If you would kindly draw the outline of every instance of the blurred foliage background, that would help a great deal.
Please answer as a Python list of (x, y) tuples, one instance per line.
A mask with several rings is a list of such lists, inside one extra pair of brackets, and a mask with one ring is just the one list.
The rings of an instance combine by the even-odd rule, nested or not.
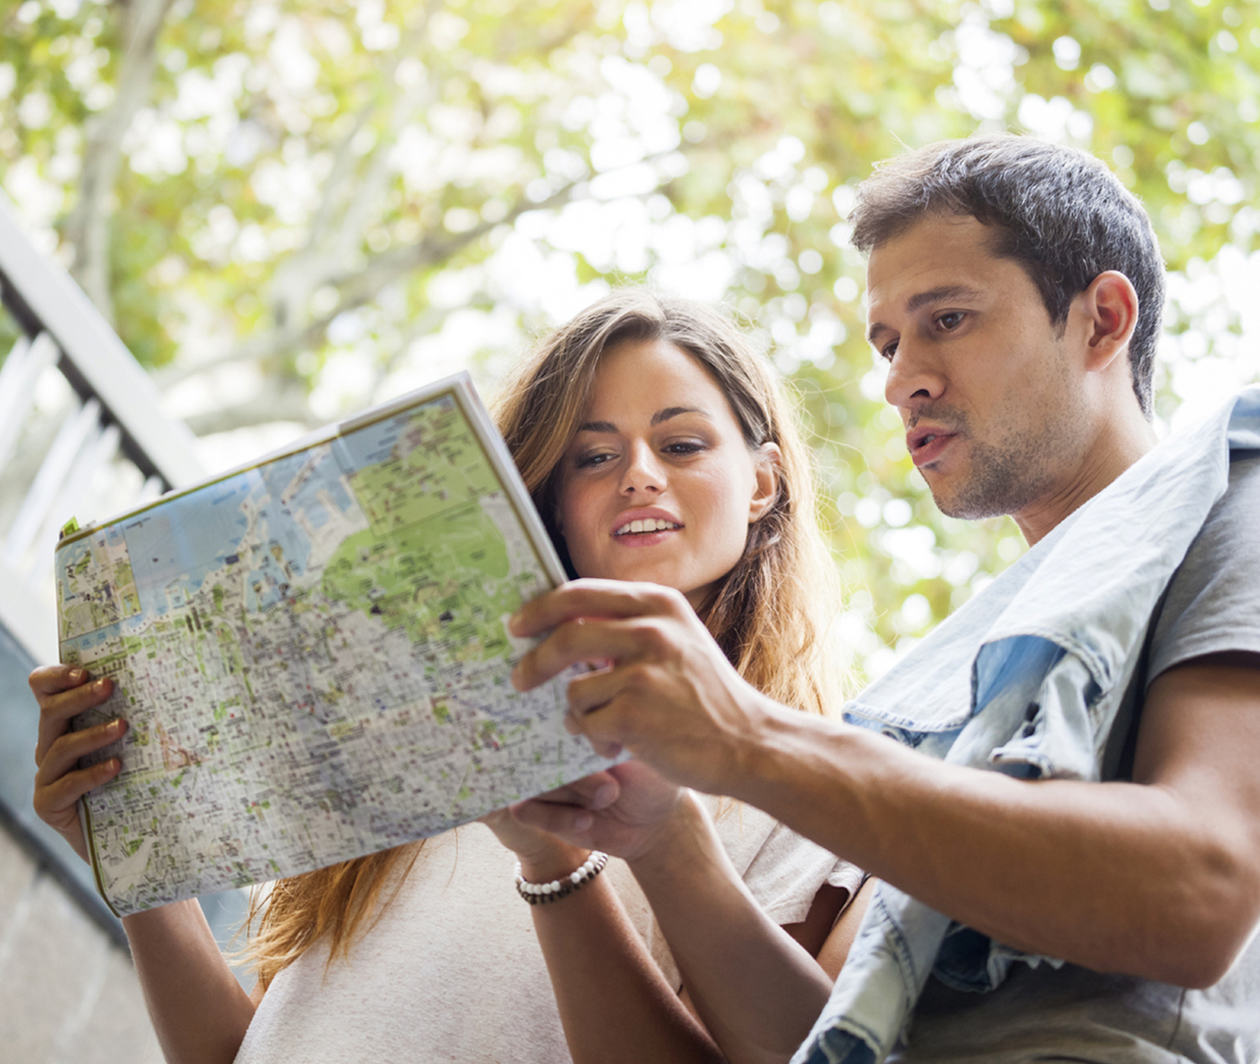
[(487, 393), (532, 338), (620, 282), (641, 282), (732, 306), (759, 335), (799, 394), (815, 444), (829, 530), (850, 597), (836, 617), (856, 667), (872, 674), (1024, 549), (1011, 522), (957, 523), (938, 515), (906, 456), (898, 418), (882, 404), (882, 373), (863, 341), (862, 260), (847, 244), (852, 189), (879, 159), (936, 139), (990, 129), (1018, 129), (1100, 155), (1151, 210), (1172, 275), (1157, 396), (1162, 422), (1259, 377), (1260, 0), (662, 0), (622, 4), (600, 0), (359, 0), (11, 0), (0, 8), (0, 183), (38, 241), (69, 269), (162, 387), (168, 414), (185, 418), (201, 438), (206, 466), (221, 468), (337, 416), (466, 365)]

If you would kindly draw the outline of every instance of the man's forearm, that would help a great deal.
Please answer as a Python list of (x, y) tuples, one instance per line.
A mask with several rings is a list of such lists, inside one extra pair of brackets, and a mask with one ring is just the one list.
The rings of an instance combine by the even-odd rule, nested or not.
[(1222, 838), (1175, 789), (1137, 784), (1015, 780), (1000, 773), (940, 763), (879, 735), (782, 710), (764, 715), (722, 790), (763, 809), (810, 838), (947, 915), (1006, 944), (1092, 967), (1183, 983), (1211, 981), (1183, 963), (1200, 952), (1202, 929), (1237, 907), (1236, 876), (1215, 874), (1232, 861)]
[(512, 623), (519, 636), (555, 631), (522, 659), (513, 677), (526, 690), (577, 662), (614, 659), (614, 667), (575, 678), (569, 686), (570, 720), (595, 743), (625, 748), (680, 784), (740, 798), (945, 914), (1009, 945), (1091, 966), (1189, 985), (1206, 985), (1220, 977), (1249, 939), (1260, 916), (1260, 716), (1259, 657), (1198, 659), (1165, 671), (1149, 686), (1141, 712), (1132, 783), (1032, 782), (933, 760), (880, 736), (777, 706), (738, 676), (684, 602), (659, 589), (578, 580), (528, 605)]

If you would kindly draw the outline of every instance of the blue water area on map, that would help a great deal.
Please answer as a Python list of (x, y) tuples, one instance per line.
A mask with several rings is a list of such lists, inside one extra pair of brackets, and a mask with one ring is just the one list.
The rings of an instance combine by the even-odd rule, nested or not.
[(316, 530), (321, 529), (331, 519), (331, 515), (324, 505), (318, 501), (314, 501), (305, 506), (304, 510), (311, 527)]
[(247, 516), (241, 509), (249, 498), (264, 490), (259, 475), (251, 471), (206, 486), (170, 500), (123, 523), (122, 528), (127, 541), (132, 567), (144, 611), (152, 615), (163, 614), (200, 587), (208, 572), (227, 564), (228, 557), (234, 555), (247, 529)]
[(423, 412), (447, 409), (454, 405), (454, 399), (447, 395), (438, 397), (417, 407), (411, 407), (399, 414), (356, 430), (339, 438), (338, 442), (344, 455), (343, 461), (354, 469), (387, 461), (391, 458), (400, 434)]
[[(390, 460), (399, 439), (418, 415), (415, 407), (374, 423), (334, 440), (268, 461), (261, 465), (166, 501), (98, 532), (113, 541), (124, 536), (144, 617), (159, 616), (181, 606), (201, 588), (210, 572), (224, 572), (242, 595), (246, 611), (264, 610), (281, 603), (310, 560), (311, 543), (306, 531), (322, 528), (338, 513), (359, 510), (342, 477), (365, 466)], [(130, 624), (126, 620), (93, 633), (80, 643), (86, 647), (113, 638)], [(68, 548), (63, 562), (69, 567), (91, 547), (87, 540)], [(445, 395), (419, 409), (450, 408), (455, 400)]]
[(76, 637), (68, 643), (81, 653), (86, 654), (97, 647), (108, 643), (112, 643), (129, 630), (139, 626), (139, 618), (131, 618), (120, 623), (114, 623)]
[(357, 510), (357, 505), (341, 480), (343, 470), (336, 460), (331, 444), (322, 444), (300, 453), (284, 457), (268, 463), (259, 470), (272, 496), (290, 512), (301, 515), (314, 528), (319, 528), (329, 520), (328, 505), (336, 506), (341, 512)]
[(266, 609), (279, 603), (285, 598), (292, 580), (303, 572), (310, 553), (310, 542), (287, 510), (275, 496), (264, 499), (257, 518), (258, 548), (241, 557), (240, 564), (248, 567), (242, 577), (244, 590), (244, 608), (249, 612)]

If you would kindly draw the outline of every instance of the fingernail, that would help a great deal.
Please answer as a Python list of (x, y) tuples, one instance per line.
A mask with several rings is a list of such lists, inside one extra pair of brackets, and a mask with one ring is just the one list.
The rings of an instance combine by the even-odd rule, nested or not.
[(594, 794), (592, 802), (593, 807), (599, 809), (605, 808), (615, 800), (617, 789), (613, 784), (607, 783), (599, 787)]
[(81, 684), (86, 678), (86, 671), (80, 668), (76, 668), (71, 670), (68, 676), (69, 681), (74, 684)]
[(108, 690), (109, 684), (108, 679), (103, 678), (96, 681), (93, 687), (94, 691), (98, 693), (104, 693)]
[(578, 831), (584, 831), (588, 829), (593, 825), (594, 818), (589, 812), (579, 812), (574, 819), (574, 829)]

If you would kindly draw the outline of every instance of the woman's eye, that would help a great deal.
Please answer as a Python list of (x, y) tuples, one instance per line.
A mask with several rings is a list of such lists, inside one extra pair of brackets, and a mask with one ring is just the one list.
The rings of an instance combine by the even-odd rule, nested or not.
[(607, 452), (595, 452), (586, 454), (580, 455), (575, 459), (575, 466), (580, 469), (599, 466), (615, 458), (614, 454)]
[(704, 444), (697, 441), (676, 441), (667, 445), (664, 449), (666, 453), (678, 455), (687, 455), (696, 453), (704, 449)]

